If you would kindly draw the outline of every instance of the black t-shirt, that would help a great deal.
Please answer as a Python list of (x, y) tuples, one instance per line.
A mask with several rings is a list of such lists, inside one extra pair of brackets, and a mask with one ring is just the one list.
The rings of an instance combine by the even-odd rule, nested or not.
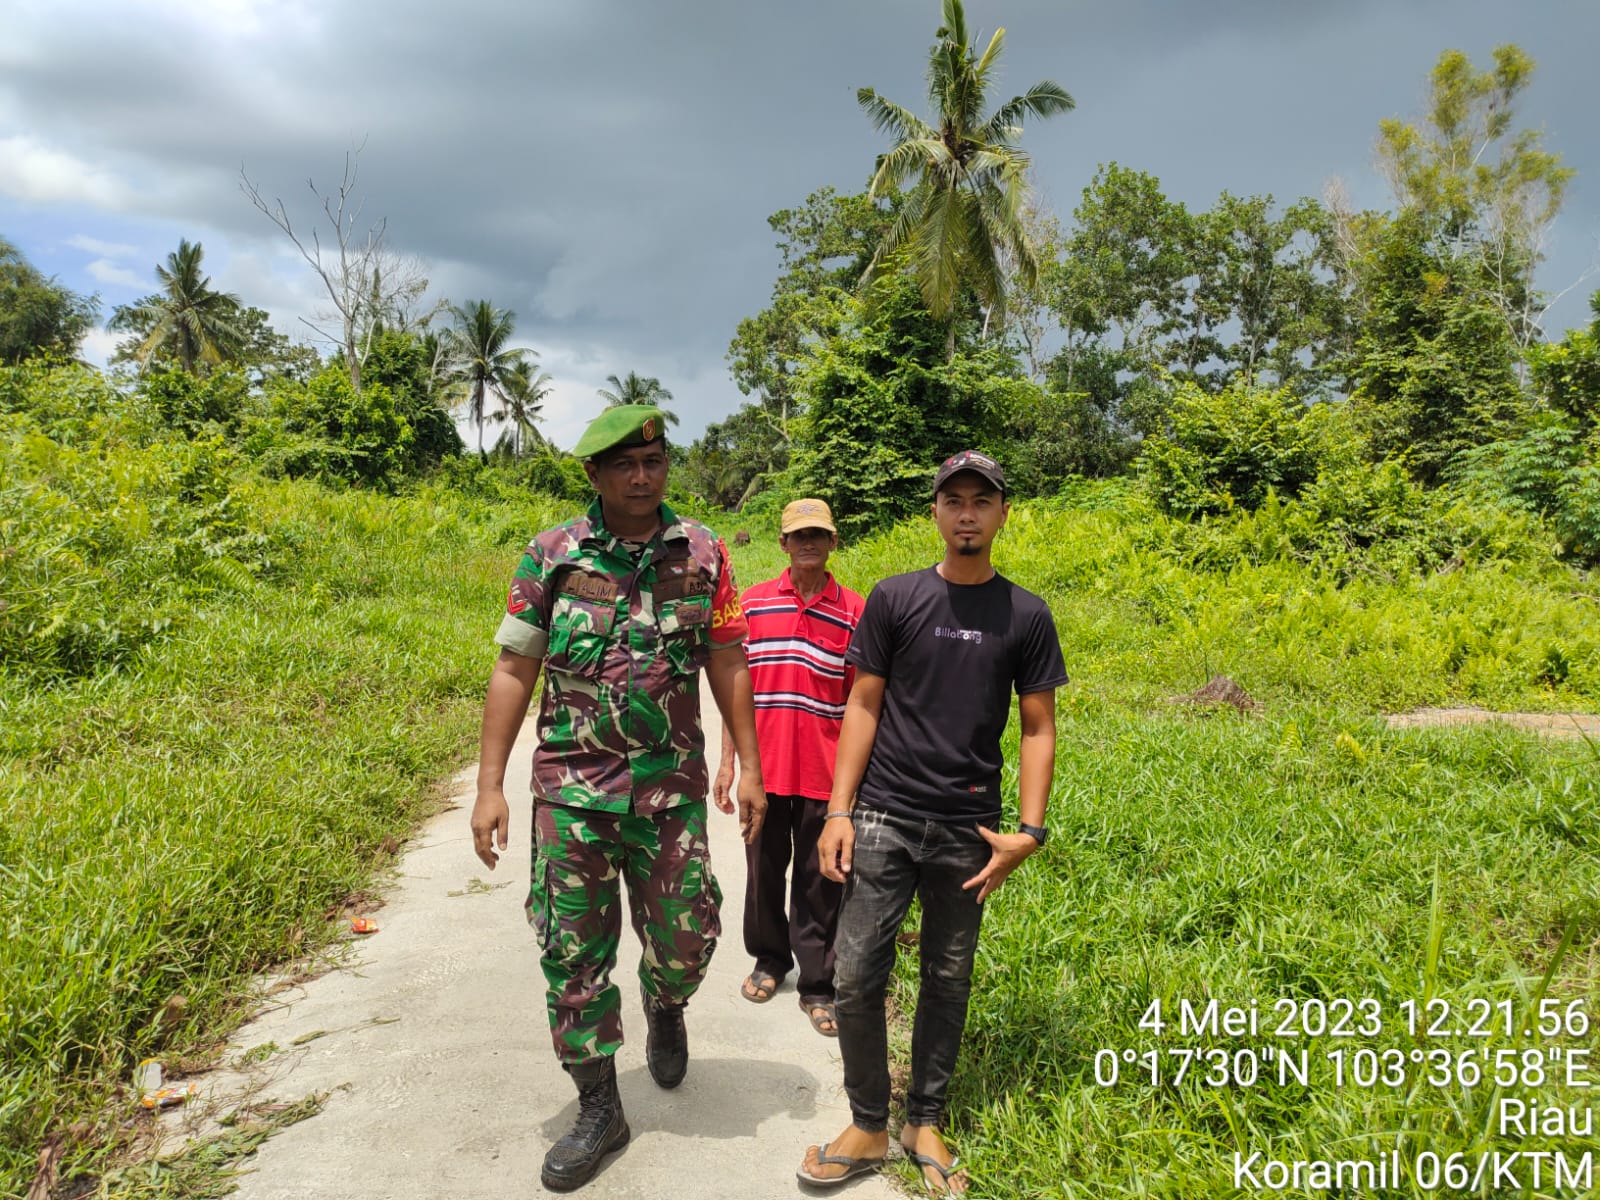
[(858, 669), (887, 679), (876, 740), (858, 792), (870, 805), (923, 819), (957, 822), (991, 821), (1001, 813), (1001, 736), (1008, 719), (1012, 689), (1020, 695), (1059, 687), (1068, 681), (1053, 618), (1044, 600), (997, 574), (983, 585), (947, 583), (934, 567), (885, 579), (870, 594), (846, 656)]

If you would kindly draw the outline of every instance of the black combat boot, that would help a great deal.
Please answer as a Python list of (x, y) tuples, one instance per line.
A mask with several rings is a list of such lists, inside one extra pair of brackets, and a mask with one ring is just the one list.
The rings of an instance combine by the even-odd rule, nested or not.
[(605, 1155), (624, 1146), (630, 1136), (617, 1088), (614, 1059), (610, 1056), (564, 1066), (579, 1089), (579, 1113), (573, 1128), (553, 1145), (544, 1159), (541, 1177), (544, 1187), (552, 1191), (571, 1191), (584, 1185), (593, 1175)]
[(648, 1031), (646, 1045), (647, 1066), (652, 1077), (659, 1087), (669, 1089), (677, 1087), (685, 1077), (688, 1061), (687, 1037), (684, 1021), (684, 1005), (663, 1005), (655, 1003), (646, 993), (643, 998)]

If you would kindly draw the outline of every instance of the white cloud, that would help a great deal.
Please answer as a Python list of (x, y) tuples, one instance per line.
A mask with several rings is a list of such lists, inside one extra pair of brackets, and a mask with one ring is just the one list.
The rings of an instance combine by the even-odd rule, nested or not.
[(129, 269), (118, 265), (107, 258), (99, 258), (89, 263), (85, 270), (100, 283), (137, 290), (147, 289), (152, 285), (150, 280), (141, 276)]
[(171, 16), (178, 24), (187, 26), (198, 25), (207, 26), (220, 33), (238, 36), (259, 33), (262, 29), (262, 13), (269, 6), (261, 0), (159, 0), (144, 5), (154, 16)]
[(68, 153), (43, 144), (30, 137), (20, 135), (0, 139), (0, 192), (20, 200), (38, 203), (78, 202), (113, 210), (128, 207), (131, 198), (127, 187), (112, 174)]
[[(307, 266), (237, 191), (241, 163), (269, 197), (283, 196), (303, 233), (325, 222), (304, 183), (335, 187), (347, 150), (364, 144), (358, 193), (371, 200), (361, 225), (387, 215), (390, 244), (431, 261), (434, 296), (508, 306), (556, 382), (543, 428), (569, 446), (596, 410), (594, 391), (612, 371), (656, 375), (673, 391), (685, 438), (741, 404), (722, 357), (739, 319), (766, 305), (779, 261), (765, 217), (825, 183), (855, 191), (885, 145), (853, 103), (864, 83), (920, 111), (922, 49), (938, 18), (934, 0), (804, 5), (657, 5), (490, 0), (449, 7), (418, 0), (0, 0), (0, 212), (13, 237), (32, 230), (38, 261), (84, 291), (99, 285), (83, 264), (148, 273), (180, 237), (203, 241), (213, 284), (271, 312), (277, 327), (298, 337), (328, 306)], [(1143, 0), (1117, 5), (1062, 5), (1059, 0), (1006, 0), (1006, 82), (1056, 78), (1078, 97), (1078, 112), (1026, 131), (1041, 187), (1064, 220), (1099, 162), (1115, 159), (1158, 175), (1170, 196), (1207, 207), (1224, 185), (1237, 194), (1316, 195), (1330, 170), (1347, 172), (1357, 205), (1386, 203), (1368, 160), (1378, 117), (1415, 110), (1443, 28), (1474, 57), (1512, 36), (1541, 61), (1526, 115), (1579, 172), (1546, 273), (1557, 289), (1587, 264), (1600, 210), (1593, 188), (1600, 142), (1582, 121), (1600, 9), (1592, 0), (1562, 0), (1559, 22), (1488, 0), (1421, 0), (1399, 16), (1371, 0), (1333, 6), (1289, 6), (1256, 0), (1221, 7)], [(1575, 289), (1548, 327), (1582, 322), (1589, 285)], [(971, 0), (974, 27), (993, 28), (997, 0)], [(89, 233), (56, 261), (67, 233)]]
[(130, 244), (109, 242), (86, 235), (78, 234), (67, 239), (68, 245), (108, 259), (131, 257), (140, 253), (139, 248)]
[(258, 240), (231, 243), (213, 258), (208, 238), (204, 269), (211, 274), (213, 288), (235, 294), (244, 305), (262, 308), (270, 314), (274, 328), (296, 340), (313, 342), (323, 354), (332, 349), (307, 325), (307, 320), (324, 329), (338, 330), (337, 318), (331, 315), (329, 301), (313, 273), (286, 243)]
[(183, 30), (189, 37), (198, 34), (235, 38), (258, 38), (279, 33), (287, 26), (297, 30), (317, 28), (316, 11), (298, 0), (121, 0), (112, 7), (99, 0), (9, 0), (18, 7), (16, 23), (20, 34), (32, 34), (31, 39), (21, 37), (14, 53), (18, 60), (65, 36), (65, 31), (81, 28), (82, 22), (93, 22), (97, 28), (137, 25), (147, 28)]
[(87, 361), (104, 369), (118, 344), (128, 335), (114, 333), (104, 328), (96, 327), (88, 331), (81, 346), (81, 356)]

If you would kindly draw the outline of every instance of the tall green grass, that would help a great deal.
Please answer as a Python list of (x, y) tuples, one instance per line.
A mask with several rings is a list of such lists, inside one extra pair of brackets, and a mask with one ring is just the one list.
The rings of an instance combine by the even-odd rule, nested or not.
[(78, 1140), (64, 1162), (66, 1174), (97, 1171), (114, 1148), (129, 1098), (112, 1094), (139, 1058), (154, 1053), (182, 1057), (214, 1043), (233, 1018), (249, 974), (321, 943), (335, 932), (328, 913), (371, 879), (425, 811), (431, 785), (470, 754), (494, 648), (489, 640), (521, 542), (560, 515), (547, 501), (474, 505), (437, 494), (397, 500), (295, 484), (236, 484), (236, 492), (282, 564), (272, 576), (196, 593), (168, 626), (93, 675), (63, 677), (18, 670), (0, 677), (0, 1060), (0, 1194), (20, 1196), (45, 1133), (83, 1121), (110, 1138)]
[[(1261, 546), (1219, 555), (1124, 495), (1090, 494), (1074, 508), (1018, 507), (995, 552), (1001, 570), (1051, 600), (1074, 681), (1058, 695), (1059, 747), (1050, 843), (990, 903), (953, 1123), (981, 1196), (1228, 1195), (1231, 1148), (1470, 1147), (1484, 1142), (1484, 1090), (1096, 1086), (1094, 1052), (1159, 1044), (1136, 1024), (1151, 996), (1269, 1003), (1279, 997), (1535, 997), (1567, 931), (1574, 937), (1547, 985), (1552, 996), (1584, 998), (1600, 1018), (1596, 763), (1592, 751), (1497, 730), (1387, 731), (1377, 714), (1429, 702), (1549, 709), (1600, 707), (1600, 589), (1531, 546), (1482, 540), (1447, 571), (1361, 558), (1329, 571)], [(130, 618), (116, 654), (101, 654), (91, 604), (44, 598), (0, 676), (0, 1194), (21, 1194), (42, 1139), (83, 1120), (102, 1135), (73, 1142), (65, 1172), (95, 1173), (113, 1156), (126, 1098), (114, 1090), (140, 1056), (201, 1056), (233, 1019), (250, 974), (331, 936), (327, 913), (370, 881), (426, 808), (429, 785), (471, 753), (504, 585), (524, 538), (575, 507), (499, 491), (460, 494), (440, 485), (395, 499), (252, 481), (235, 463), (208, 463), (211, 496), (243, 525), (197, 522), (191, 507), (165, 507), (159, 480), (188, 452), (116, 417), (114, 397), (75, 394), (58, 387), (55, 411), (28, 416), (57, 450), (11, 438), (7, 473), (13, 596), (30, 585), (18, 562), (45, 563), (74, 597), (114, 588)], [(884, 575), (933, 563), (940, 543), (922, 519), (840, 551), (838, 577), (864, 593)], [(1260, 716), (1205, 716), (1167, 702), (1219, 671), (1233, 676), (1265, 705)], [(784, 564), (774, 529), (757, 522), (734, 556), (741, 584), (773, 576)], [(70, 661), (35, 636), (60, 614), (83, 623)], [(92, 475), (147, 464), (123, 493), (98, 491)], [(84, 535), (57, 559), (47, 527)], [(165, 544), (188, 539), (191, 558), (163, 558)], [(743, 519), (712, 520), (729, 541)]]
[[(1379, 714), (1423, 704), (1474, 703), (1496, 708), (1600, 710), (1600, 592), (1592, 580), (1530, 552), (1390, 578), (1322, 572), (1279, 558), (1217, 572), (1190, 568), (1183, 539), (1135, 504), (1098, 511), (1019, 508), (995, 548), (998, 568), (1051, 601), (1073, 682), (1058, 695), (1058, 755), (1050, 815), (1053, 838), (988, 904), (952, 1118), (954, 1138), (973, 1175), (975, 1197), (1234, 1196), (1233, 1154), (1357, 1160), (1398, 1148), (1403, 1157), (1560, 1149), (1576, 1160), (1590, 1138), (1500, 1136), (1495, 1120), (1500, 1098), (1592, 1108), (1585, 1091), (1554, 1085), (1432, 1087), (1411, 1068), (1402, 1086), (1333, 1087), (1328, 1050), (1520, 1050), (1595, 1046), (1600, 1021), (1584, 1037), (1522, 1038), (1542, 996), (1581, 1002), (1592, 1023), (1600, 1014), (1600, 757), (1590, 745), (1545, 742), (1505, 729), (1388, 730)], [(1378, 999), (1386, 1010), (1382, 1032), (1352, 1039), (1156, 1035), (1137, 1024), (1153, 998), (1251, 1006), (1269, 1015), (1276, 1000)], [(1141, 1084), (1125, 1062), (1115, 1087), (1096, 1084), (1096, 1052), (1200, 1049), (1259, 1050), (1268, 1046), (1309, 1052), (1311, 1085)], [(1513, 1037), (1409, 1037), (1399, 1005), (1431, 998), (1514, 1002)], [(930, 522), (912, 522), (838, 555), (837, 575), (862, 591), (883, 574), (933, 563), (941, 549)], [(1264, 705), (1260, 715), (1208, 714), (1168, 702), (1219, 672), (1230, 674)], [(901, 1001), (912, 1003), (914, 963), (900, 963)], [(1380, 1195), (1429, 1195), (1410, 1177)]]

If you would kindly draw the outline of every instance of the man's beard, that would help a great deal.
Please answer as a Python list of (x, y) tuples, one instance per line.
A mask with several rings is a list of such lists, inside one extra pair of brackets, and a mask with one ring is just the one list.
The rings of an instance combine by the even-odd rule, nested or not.
[(956, 549), (957, 554), (961, 556), (976, 556), (982, 553), (984, 547), (968, 542), (962, 542)]

